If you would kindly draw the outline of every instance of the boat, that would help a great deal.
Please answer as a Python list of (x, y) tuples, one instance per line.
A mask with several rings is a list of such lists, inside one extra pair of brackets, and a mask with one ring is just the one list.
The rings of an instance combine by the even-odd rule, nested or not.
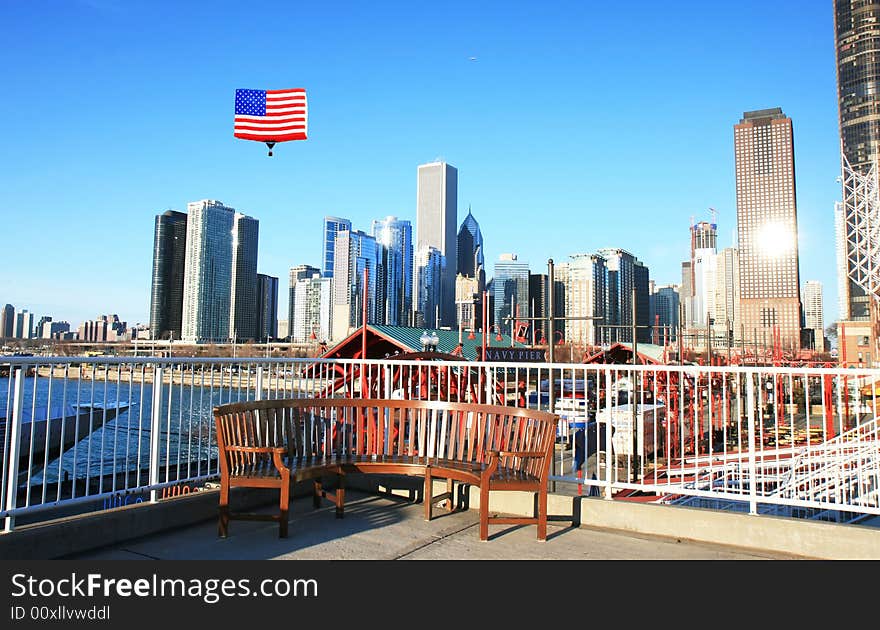
[[(38, 467), (58, 457), (92, 432), (128, 409), (129, 403), (121, 403), (105, 406), (97, 403), (34, 408), (25, 406), (22, 411), (22, 423), (19, 435), (19, 472), (26, 472), (30, 461), (33, 467)], [(11, 426), (7, 429), (7, 419), (0, 416), (0, 437), (3, 441), (3, 465), (5, 470), (9, 458), (7, 454), (11, 451)], [(31, 444), (34, 450), (31, 455)]]

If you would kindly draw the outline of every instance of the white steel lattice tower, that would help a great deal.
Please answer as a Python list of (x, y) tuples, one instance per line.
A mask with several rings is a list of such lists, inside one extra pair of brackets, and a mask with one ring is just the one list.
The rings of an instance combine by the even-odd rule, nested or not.
[(845, 245), (848, 277), (866, 292), (876, 302), (880, 302), (880, 202), (878, 182), (878, 167), (876, 162), (864, 173), (854, 170), (845, 156), (843, 156), (843, 230)]

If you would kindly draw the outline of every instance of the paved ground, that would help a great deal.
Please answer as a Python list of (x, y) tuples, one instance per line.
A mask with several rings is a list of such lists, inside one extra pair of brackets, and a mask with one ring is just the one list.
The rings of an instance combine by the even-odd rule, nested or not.
[(477, 510), (449, 514), (438, 508), (436, 518), (428, 523), (423, 520), (423, 506), (404, 500), (349, 491), (346, 497), (346, 517), (336, 520), (330, 507), (312, 510), (310, 497), (293, 501), (289, 538), (278, 539), (277, 524), (257, 521), (231, 521), (228, 539), (218, 539), (215, 520), (73, 556), (69, 559), (113, 560), (117, 559), (174, 560), (226, 559), (411, 560), (447, 559), (496, 560), (624, 560), (628, 559), (669, 560), (734, 560), (789, 559), (788, 555), (683, 540), (642, 536), (624, 532), (571, 526), (570, 521), (550, 521), (547, 542), (536, 541), (536, 526), (490, 525), (490, 541), (479, 541)]

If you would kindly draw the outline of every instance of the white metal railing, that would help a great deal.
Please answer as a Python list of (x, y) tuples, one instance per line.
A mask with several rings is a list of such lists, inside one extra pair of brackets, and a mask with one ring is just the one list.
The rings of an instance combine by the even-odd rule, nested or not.
[[(638, 495), (664, 503), (681, 499), (719, 507), (731, 501), (753, 513), (773, 509), (815, 514), (822, 510), (853, 515), (879, 514), (880, 469), (874, 381), (880, 381), (880, 370), (799, 368), (501, 363), (388, 359), (377, 360), (142, 358), (76, 358), (0, 357), (0, 404), (2, 451), (0, 514), (7, 532), (20, 523), (51, 517), (58, 509), (86, 511), (138, 501), (155, 502), (166, 496), (198, 489), (218, 477), (212, 408), (222, 403), (277, 397), (384, 397), (494, 403), (555, 410), (561, 418), (551, 473), (552, 491), (563, 493), (593, 492), (610, 499)], [(872, 393), (863, 396), (859, 388), (867, 385)]]

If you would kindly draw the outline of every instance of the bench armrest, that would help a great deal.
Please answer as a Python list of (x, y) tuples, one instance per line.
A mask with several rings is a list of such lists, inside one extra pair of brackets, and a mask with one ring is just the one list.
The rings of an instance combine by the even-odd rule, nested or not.
[(283, 462), (282, 457), (288, 450), (283, 447), (272, 447), (232, 446), (228, 445), (223, 448), (226, 451), (242, 453), (271, 454), (273, 463), (278, 471), (283, 474), (289, 473), (289, 469)]
[(487, 465), (481, 475), (486, 479), (493, 475), (499, 466), (500, 458), (504, 456), (510, 456), (524, 458), (545, 458), (548, 454), (547, 452), (533, 451), (509, 451), (493, 449), (487, 450), (488, 458)]

